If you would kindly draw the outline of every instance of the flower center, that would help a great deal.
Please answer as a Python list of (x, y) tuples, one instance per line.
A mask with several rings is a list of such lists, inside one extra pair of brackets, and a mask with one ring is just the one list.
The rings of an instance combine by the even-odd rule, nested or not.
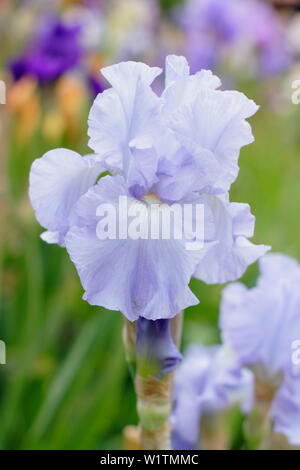
[(148, 193), (143, 196), (142, 200), (148, 204), (148, 205), (155, 204), (161, 204), (162, 202), (159, 197), (152, 193)]

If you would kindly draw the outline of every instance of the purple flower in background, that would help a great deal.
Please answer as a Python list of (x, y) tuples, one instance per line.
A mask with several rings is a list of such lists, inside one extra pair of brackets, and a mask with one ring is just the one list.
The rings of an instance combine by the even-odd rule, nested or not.
[(174, 408), (171, 420), (173, 435), (173, 447), (178, 450), (191, 449), (196, 449), (201, 439), (201, 421), (205, 415), (213, 415), (231, 406), (238, 405), (244, 413), (248, 412), (252, 406), (253, 396), (253, 377), (251, 372), (241, 368), (236, 356), (231, 349), (224, 346), (216, 346), (206, 347), (198, 345), (194, 345), (189, 347), (180, 366), (175, 373), (174, 392)]
[(188, 0), (184, 6), (182, 14), (180, 16), (180, 20), (183, 24), (187, 37), (187, 53), (193, 71), (200, 67), (207, 68), (214, 68), (219, 60), (220, 54), (220, 49), (225, 45), (231, 44), (238, 37), (240, 30), (240, 14), (236, 7), (242, 2), (222, 0)]
[(252, 47), (257, 49), (257, 69), (260, 74), (264, 76), (272, 76), (283, 72), (289, 65), (291, 61), (291, 57), (288, 45), (288, 40), (285, 32), (284, 25), (280, 20), (280, 16), (276, 13), (271, 5), (259, 0), (252, 0), (248, 2), (248, 7), (245, 11), (245, 24), (247, 24), (246, 31), (247, 38), (253, 45)]
[(292, 362), (293, 346), (300, 338), (300, 266), (294, 259), (278, 254), (268, 254), (260, 260), (261, 273), (256, 286), (250, 289), (239, 283), (232, 284), (224, 289), (221, 306), (221, 315), (220, 324), (222, 331), (223, 341), (233, 347), (243, 365), (251, 367), (259, 381), (275, 390), (275, 397), (272, 402), (271, 415), (275, 423), (275, 431), (284, 433), (293, 444), (300, 444), (299, 422), (300, 404), (299, 396), (300, 378), (300, 371), (298, 366)]
[(240, 357), (244, 364), (250, 365), (261, 364), (270, 379), (278, 374), (283, 374), (291, 361), (292, 344), (294, 340), (300, 339), (300, 294), (299, 290), (300, 274), (300, 267), (296, 261), (286, 256), (277, 254), (268, 254), (260, 260), (261, 273), (256, 287), (249, 289), (239, 283), (232, 284), (224, 289), (221, 306), (221, 315), (220, 324), (224, 341), (232, 345), (238, 352)]
[[(84, 297), (89, 303), (120, 311), (132, 322), (142, 316), (148, 320), (169, 319), (198, 300), (188, 287), (192, 275), (209, 283), (220, 283), (239, 278), (248, 266), (268, 250), (267, 246), (251, 244), (247, 239), (253, 235), (254, 219), (247, 204), (230, 203), (228, 192), (238, 173), (238, 158), (241, 147), (254, 141), (247, 119), (256, 112), (257, 106), (240, 92), (215, 90), (221, 85), (219, 79), (206, 69), (190, 76), (188, 64), (183, 57), (169, 56), (166, 62), (166, 88), (160, 97), (153, 92), (150, 84), (162, 71), (137, 62), (125, 62), (105, 68), (101, 71), (112, 87), (96, 97), (89, 116), (89, 145), (96, 154), (82, 158), (63, 149), (55, 150), (33, 163), (30, 187), (31, 202), (42, 225), (52, 233), (45, 236), (53, 240), (53, 231), (61, 244), (65, 244), (70, 256), (76, 267), (85, 291)], [(157, 237), (152, 237), (148, 224), (153, 208), (165, 215), (175, 202), (182, 212), (187, 204), (191, 209), (189, 226), (205, 227), (200, 236), (193, 229), (185, 230), (181, 239), (172, 232), (166, 237), (160, 224)], [(109, 236), (101, 231), (104, 226), (102, 209), (105, 205), (117, 217), (116, 230), (128, 215), (139, 212), (138, 236)], [(200, 204), (205, 214), (201, 223), (195, 218), (196, 208)], [(96, 182), (98, 176), (105, 170), (111, 173)], [(120, 206), (120, 199), (126, 202), (126, 209)]]
[(18, 58), (11, 62), (10, 68), (15, 80), (19, 79), (25, 75), (29, 75), (34, 77), (41, 83), (48, 83), (58, 78), (67, 71), (77, 66), (82, 55), (82, 48), (80, 42), (80, 27), (67, 25), (57, 18), (49, 21), (40, 28), (31, 46)]
[(88, 82), (91, 92), (92, 98), (95, 99), (99, 93), (101, 93), (105, 90), (105, 86), (103, 82), (104, 81), (101, 81), (99, 77), (95, 77), (93, 74), (90, 74), (89, 78), (88, 76)]
[(213, 68), (218, 66), (220, 62), (243, 62), (246, 57), (248, 62), (253, 63), (253, 56), (257, 57), (256, 72), (265, 76), (277, 74), (284, 70), (290, 62), (283, 29), (279, 17), (271, 6), (260, 0), (188, 0), (180, 12), (179, 21), (183, 25), (186, 36), (186, 46), (187, 54), (191, 64), (192, 70), (196, 70), (200, 67), (205, 67)]

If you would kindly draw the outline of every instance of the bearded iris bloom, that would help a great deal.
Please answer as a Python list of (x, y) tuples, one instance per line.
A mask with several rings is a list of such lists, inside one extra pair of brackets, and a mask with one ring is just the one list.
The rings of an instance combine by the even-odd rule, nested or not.
[[(95, 154), (83, 158), (73, 152), (62, 149), (53, 150), (33, 163), (30, 182), (30, 197), (38, 219), (48, 231), (43, 237), (46, 241), (58, 242), (66, 247), (78, 271), (85, 292), (84, 297), (89, 303), (120, 311), (131, 321), (143, 317), (149, 320), (172, 317), (185, 308), (198, 302), (188, 285), (192, 275), (212, 284), (239, 278), (248, 266), (268, 250), (268, 246), (254, 245), (247, 239), (253, 235), (254, 219), (247, 204), (230, 203), (228, 191), (238, 174), (238, 158), (241, 147), (254, 141), (247, 119), (256, 112), (258, 106), (241, 93), (233, 91), (219, 91), (220, 80), (206, 69), (190, 76), (188, 64), (183, 57), (169, 56), (166, 61), (166, 86), (161, 98), (150, 88), (153, 81), (162, 71), (157, 67), (152, 68), (142, 63), (126, 62), (104, 68), (102, 73), (112, 86), (97, 97), (91, 109), (89, 119), (89, 144)], [(116, 207), (120, 196), (126, 197), (131, 205), (135, 203), (150, 207), (154, 199), (157, 204), (203, 204), (205, 213), (204, 230), (204, 248), (192, 251), (186, 250), (185, 240), (104, 239), (97, 237), (97, 208), (104, 202)], [(109, 175), (97, 180), (103, 171), (110, 171)]]
[(260, 260), (260, 269), (261, 273), (256, 286), (250, 289), (239, 283), (231, 284), (224, 289), (221, 307), (221, 315), (220, 324), (222, 331), (223, 341), (234, 348), (242, 364), (251, 368), (254, 372), (261, 390), (265, 390), (270, 408), (270, 416), (274, 423), (275, 432), (284, 434), (292, 445), (300, 445), (300, 372), (299, 365), (293, 359), (293, 346), (300, 340), (300, 295), (299, 291), (300, 275), (300, 265), (296, 260), (280, 254), (268, 254)]
[[(219, 90), (220, 80), (206, 69), (190, 76), (188, 63), (184, 57), (168, 56), (166, 62), (166, 85), (161, 97), (155, 94), (151, 85), (162, 70), (136, 62), (125, 62), (104, 68), (101, 72), (112, 87), (96, 97), (90, 112), (88, 125), (89, 145), (94, 153), (83, 157), (67, 149), (52, 150), (33, 163), (30, 178), (30, 198), (38, 220), (48, 230), (41, 236), (45, 241), (65, 246), (76, 267), (85, 292), (84, 297), (90, 304), (121, 311), (129, 322), (125, 322), (124, 342), (132, 367), (136, 362), (137, 372), (135, 383), (142, 445), (145, 449), (170, 449), (170, 429), (168, 423), (171, 407), (171, 385), (170, 374), (181, 358), (178, 350), (180, 335), (179, 313), (188, 306), (197, 304), (198, 300), (188, 286), (192, 275), (208, 283), (220, 283), (239, 278), (248, 266), (269, 250), (266, 246), (253, 244), (247, 239), (253, 235), (254, 219), (247, 204), (230, 203), (229, 190), (238, 175), (238, 160), (241, 147), (254, 141), (250, 126), (246, 120), (256, 112), (257, 106), (242, 93)], [(165, 220), (157, 224), (158, 229), (154, 237), (148, 223), (158, 211), (165, 214), (176, 205), (180, 209), (187, 207), (196, 211), (189, 214), (189, 227), (179, 238), (174, 230), (164, 237)], [(134, 236), (128, 231), (120, 231), (132, 210), (140, 212)], [(106, 227), (113, 217), (119, 236), (111, 235), (117, 232)], [(199, 205), (203, 209), (200, 223), (195, 214)], [(175, 228), (186, 225), (181, 220), (174, 222)], [(194, 224), (201, 225), (201, 231), (193, 230)], [(107, 223), (103, 215), (104, 206), (107, 211)], [(126, 202), (126, 210), (120, 205), (121, 200)]]

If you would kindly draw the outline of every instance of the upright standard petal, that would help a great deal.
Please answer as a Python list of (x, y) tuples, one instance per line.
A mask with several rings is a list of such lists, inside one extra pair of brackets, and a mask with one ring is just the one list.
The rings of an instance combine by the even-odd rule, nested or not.
[[(151, 67), (141, 62), (128, 61), (106, 67), (101, 70), (103, 75), (121, 97), (123, 97), (125, 103), (130, 107), (133, 103), (135, 92), (138, 82), (140, 82), (147, 86), (150, 86), (156, 77), (161, 74), (162, 70), (158, 67)], [(124, 89), (124, 84), (127, 83), (128, 87)]]
[(271, 248), (264, 245), (253, 245), (247, 238), (253, 236), (254, 224), (254, 219), (247, 204), (230, 203), (226, 201), (225, 197), (206, 195), (204, 198), (206, 210), (211, 211), (215, 230), (213, 237), (218, 242), (207, 254), (200, 262), (194, 276), (209, 284), (222, 283), (235, 280), (241, 277), (249, 265), (265, 254)]
[(258, 109), (257, 105), (251, 100), (241, 93), (234, 91), (223, 91), (207, 89), (201, 89), (193, 101), (178, 108), (172, 117), (169, 124), (170, 129), (174, 132), (176, 138), (183, 147), (193, 155), (198, 150), (204, 149), (210, 150), (219, 163), (219, 176), (216, 180), (214, 185), (215, 191), (227, 191), (230, 187), (231, 183), (236, 179), (238, 172), (238, 160), (240, 148), (254, 141), (252, 134), (250, 124), (244, 120), (253, 115)]
[(55, 243), (64, 244), (64, 236), (72, 224), (76, 222), (76, 216), (74, 211), (74, 207), (80, 196), (86, 192), (96, 181), (103, 169), (92, 156), (81, 157), (78, 153), (65, 149), (57, 149), (48, 152), (42, 157), (34, 161), (31, 168), (29, 194), (32, 205), (35, 210), (37, 219), (41, 225), (51, 232), (43, 235), (43, 239), (50, 243)]
[(167, 87), (178, 80), (183, 77), (188, 77), (190, 74), (190, 68), (188, 63), (185, 57), (181, 56), (174, 55), (170, 55), (166, 57), (165, 68), (165, 86)]
[(89, 145), (95, 152), (100, 160), (109, 169), (121, 171), (127, 176), (131, 163), (131, 148), (151, 148), (153, 144), (153, 128), (157, 120), (157, 115), (159, 111), (160, 101), (151, 88), (151, 83), (161, 70), (157, 68), (151, 68), (144, 64), (132, 62), (125, 62), (105, 68), (101, 71), (111, 84), (112, 88), (97, 96), (89, 114), (89, 123), (88, 134), (90, 138)]
[(214, 90), (220, 87), (221, 83), (220, 79), (209, 70), (201, 70), (191, 76), (189, 73), (189, 67), (185, 58), (178, 56), (168, 56), (166, 60), (166, 87), (162, 95), (162, 111), (165, 122), (170, 118), (179, 106), (186, 105), (193, 102), (201, 90), (209, 89)]

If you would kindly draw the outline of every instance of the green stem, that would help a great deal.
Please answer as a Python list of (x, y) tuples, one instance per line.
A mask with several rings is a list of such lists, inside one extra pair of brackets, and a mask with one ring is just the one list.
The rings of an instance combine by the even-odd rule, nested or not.
[(266, 384), (262, 383), (256, 377), (255, 388), (255, 396), (254, 405), (245, 422), (245, 428), (244, 428), (246, 440), (248, 448), (255, 450), (259, 449), (261, 450), (266, 449), (268, 440), (272, 429), (272, 423), (270, 417), (270, 409), (274, 394), (274, 389)]
[[(140, 435), (140, 447), (144, 450), (167, 450), (171, 449), (170, 431), (169, 421), (172, 405), (172, 396), (173, 374), (169, 373), (161, 378), (149, 375), (145, 377), (141, 375), (137, 368), (134, 381), (137, 400), (137, 409), (140, 421), (139, 425)], [(126, 320), (123, 333), (126, 355), (131, 370), (136, 369), (135, 343), (136, 333), (136, 323), (131, 323)], [(171, 329), (174, 342), (178, 348), (181, 339), (182, 321), (182, 313), (171, 319)]]

